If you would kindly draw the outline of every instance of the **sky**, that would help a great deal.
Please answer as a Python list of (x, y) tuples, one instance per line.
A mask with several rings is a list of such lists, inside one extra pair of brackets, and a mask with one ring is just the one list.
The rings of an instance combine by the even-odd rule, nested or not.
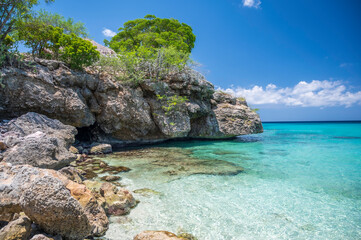
[(38, 7), (83, 22), (87, 28), (91, 38), (100, 43), (105, 39), (110, 39), (126, 21), (143, 17), (149, 13), (162, 18), (174, 18), (191, 26), (197, 38), (191, 57), (201, 65), (197, 68), (217, 88), (240, 97), (245, 97), (252, 108), (258, 108), (262, 121), (314, 121), (337, 120), (361, 120), (361, 1), (357, 0), (212, 0), (133, 0), (129, 1), (117, 0), (57, 0), (50, 4), (41, 3)]

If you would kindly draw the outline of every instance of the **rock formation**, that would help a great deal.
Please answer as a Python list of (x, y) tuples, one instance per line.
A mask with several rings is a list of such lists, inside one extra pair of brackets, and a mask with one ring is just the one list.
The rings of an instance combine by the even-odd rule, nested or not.
[(88, 236), (102, 236), (108, 228), (108, 219), (103, 209), (98, 203), (94, 195), (84, 185), (73, 182), (57, 171), (53, 170), (35, 168), (28, 165), (13, 166), (8, 163), (0, 163), (0, 220), (5, 221), (11, 220), (14, 214), (23, 212), (44, 231), (49, 234), (60, 235), (68, 239), (82, 239)]
[[(88, 135), (91, 131), (92, 141), (123, 144), (133, 142), (152, 142), (175, 138), (222, 138), (254, 133), (262, 132), (262, 125), (258, 115), (251, 110), (244, 101), (240, 101), (229, 96), (225, 97), (215, 92), (213, 85), (207, 81), (202, 75), (193, 70), (187, 70), (180, 74), (174, 74), (161, 81), (155, 81), (145, 78), (138, 86), (134, 86), (114, 80), (108, 75), (97, 75), (95, 70), (89, 69), (85, 72), (79, 72), (68, 69), (63, 63), (52, 60), (35, 59), (35, 62), (29, 62), (21, 68), (7, 67), (0, 70), (4, 87), (0, 89), (0, 119), (12, 119), (28, 112), (36, 112), (61, 121), (62, 123), (77, 127), (80, 131), (85, 128)], [(184, 103), (179, 104), (173, 108), (168, 105), (170, 96), (181, 96), (189, 99)]]
[(0, 239), (5, 240), (27, 240), (29, 237), (31, 233), (31, 222), (29, 218), (25, 216), (22, 216), (17, 219), (10, 222), (4, 227), (0, 229)]
[(60, 121), (51, 119), (43, 115), (30, 112), (16, 119), (14, 119), (4, 124), (0, 125), (0, 142), (3, 142), (6, 146), (2, 152), (0, 149), (0, 160), (17, 165), (22, 164), (28, 164), (37, 167), (54, 169), (58, 169), (67, 165), (76, 159), (76, 156), (69, 151), (70, 146), (74, 141), (74, 137), (77, 132), (74, 127), (62, 124)]

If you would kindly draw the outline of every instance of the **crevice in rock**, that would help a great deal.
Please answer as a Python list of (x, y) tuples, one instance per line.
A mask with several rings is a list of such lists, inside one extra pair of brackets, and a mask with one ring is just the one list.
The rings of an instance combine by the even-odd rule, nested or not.
[(77, 134), (75, 137), (76, 141), (81, 142), (90, 143), (98, 140), (100, 135), (105, 135), (104, 131), (102, 131), (97, 123), (95, 122), (93, 125), (86, 127), (77, 128), (78, 133)]

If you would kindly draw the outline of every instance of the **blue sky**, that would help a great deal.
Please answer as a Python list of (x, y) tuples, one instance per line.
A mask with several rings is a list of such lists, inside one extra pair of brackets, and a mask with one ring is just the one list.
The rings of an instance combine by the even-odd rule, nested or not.
[(252, 107), (259, 108), (262, 121), (313, 120), (361, 120), (361, 1), (355, 0), (223, 0), (185, 0), (181, 1), (171, 0), (133, 0), (129, 1), (109, 0), (98, 1), (92, 0), (56, 0), (51, 5), (42, 4), (38, 7), (84, 22), (92, 39), (100, 43), (105, 39), (104, 33), (108, 34), (116, 31), (126, 21), (152, 14), (164, 18), (174, 18), (186, 23), (192, 27), (197, 39), (192, 55), (193, 59), (202, 64), (200, 70), (215, 86), (238, 96), (245, 96)]

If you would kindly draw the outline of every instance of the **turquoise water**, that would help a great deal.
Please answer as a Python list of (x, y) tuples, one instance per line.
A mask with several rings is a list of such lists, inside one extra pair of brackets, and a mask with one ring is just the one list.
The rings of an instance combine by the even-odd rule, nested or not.
[[(147, 159), (124, 160), (110, 156), (104, 160), (111, 164), (128, 166), (133, 170), (122, 175), (121, 183), (131, 190), (146, 188), (159, 192), (159, 194), (133, 194), (140, 202), (128, 216), (110, 218), (112, 222), (105, 238), (112, 239), (132, 239), (138, 233), (144, 230), (167, 230), (175, 233), (184, 231), (192, 234), (200, 240), (245, 239), (361, 239), (361, 123), (264, 123), (264, 133), (256, 135), (244, 136), (231, 141), (199, 141), (167, 143), (157, 147), (157, 151), (171, 152), (175, 150), (187, 152), (191, 158), (215, 161), (226, 161), (243, 167), (245, 172), (235, 175), (208, 175), (200, 174), (173, 178), (171, 174), (162, 174), (155, 168), (150, 168)], [(169, 153), (170, 157), (180, 157)]]

